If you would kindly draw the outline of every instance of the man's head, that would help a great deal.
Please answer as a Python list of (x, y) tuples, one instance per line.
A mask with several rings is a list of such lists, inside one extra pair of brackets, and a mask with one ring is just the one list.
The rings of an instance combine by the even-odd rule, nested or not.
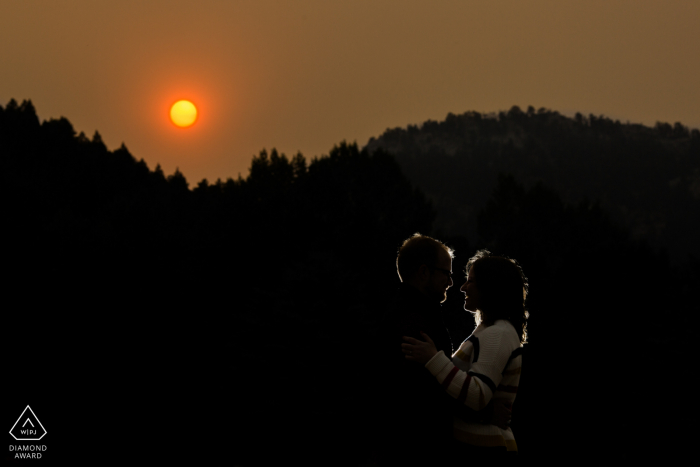
[(453, 250), (437, 240), (417, 233), (404, 241), (398, 252), (397, 261), (397, 271), (402, 282), (412, 285), (422, 293), (440, 302), (446, 301), (446, 290), (454, 284), (451, 277)]

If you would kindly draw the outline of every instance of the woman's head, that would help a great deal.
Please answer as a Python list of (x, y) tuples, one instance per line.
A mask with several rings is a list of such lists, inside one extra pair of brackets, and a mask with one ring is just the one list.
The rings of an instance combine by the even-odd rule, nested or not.
[(493, 256), (488, 250), (479, 250), (469, 261), (466, 267), (467, 280), (461, 289), (466, 295), (464, 308), (474, 313), (478, 325), (482, 320), (487, 325), (491, 325), (497, 320), (502, 319), (510, 321), (521, 335), (521, 344), (527, 343), (527, 320), (529, 316), (526, 306), (526, 300), (528, 292), (528, 282), (521, 268), (516, 261), (504, 256)]

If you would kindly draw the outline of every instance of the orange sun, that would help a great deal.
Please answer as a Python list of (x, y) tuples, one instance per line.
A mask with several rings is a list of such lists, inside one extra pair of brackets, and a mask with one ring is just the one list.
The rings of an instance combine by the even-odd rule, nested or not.
[(175, 125), (182, 128), (188, 127), (194, 124), (197, 118), (197, 109), (193, 103), (187, 100), (180, 100), (172, 105), (170, 112), (170, 118)]

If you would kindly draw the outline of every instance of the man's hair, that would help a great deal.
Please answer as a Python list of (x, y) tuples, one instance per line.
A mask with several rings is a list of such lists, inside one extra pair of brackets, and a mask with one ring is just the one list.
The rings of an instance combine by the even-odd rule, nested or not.
[(454, 256), (454, 251), (436, 239), (416, 233), (404, 241), (398, 251), (396, 263), (399, 276), (402, 281), (409, 280), (418, 270), (422, 264), (433, 267), (437, 264), (441, 250), (447, 252), (452, 259)]
[(528, 281), (517, 261), (506, 256), (494, 256), (487, 250), (480, 250), (467, 262), (466, 273), (473, 267), (473, 279), (479, 292), (480, 304), (476, 316), (477, 324), (484, 318), (491, 324), (497, 320), (502, 319), (510, 321), (520, 335), (522, 345), (527, 342), (527, 322), (529, 315), (526, 304), (529, 287)]

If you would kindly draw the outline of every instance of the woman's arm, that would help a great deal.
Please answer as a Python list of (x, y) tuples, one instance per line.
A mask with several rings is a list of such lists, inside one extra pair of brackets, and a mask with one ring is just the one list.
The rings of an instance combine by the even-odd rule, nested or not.
[(459, 369), (442, 351), (438, 352), (429, 336), (422, 334), (426, 341), (421, 341), (408, 337), (403, 338), (409, 343), (402, 345), (402, 349), (407, 359), (423, 364), (436, 377), (448, 394), (459, 402), (476, 411), (484, 409), (488, 404), (502, 378), (502, 372), (513, 349), (508, 345), (502, 345), (503, 331), (493, 325), (479, 334), (480, 352), (477, 360), (473, 362), (468, 372)]

